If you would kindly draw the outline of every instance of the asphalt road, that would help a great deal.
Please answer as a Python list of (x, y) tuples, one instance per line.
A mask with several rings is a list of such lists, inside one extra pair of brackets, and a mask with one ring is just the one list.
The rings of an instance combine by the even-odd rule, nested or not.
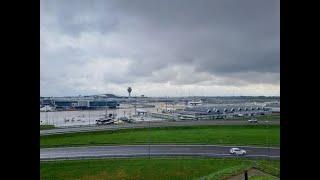
[[(121, 146), (100, 146), (78, 147), (52, 148), (46, 148), (40, 149), (40, 160), (52, 160), (75, 159), (90, 159), (112, 157), (130, 157), (145, 156), (149, 156), (149, 148), (151, 156), (196, 156), (219, 157), (235, 157), (229, 153), (230, 148), (235, 146), (227, 146), (205, 145), (142, 145), (123, 145)], [(280, 148), (255, 147), (245, 146), (240, 147), (247, 151), (247, 155), (241, 157), (254, 158), (280, 158)]]
[[(149, 127), (149, 122), (141, 122), (139, 123), (128, 123), (116, 125), (109, 125), (97, 126), (95, 125), (79, 127), (60, 128), (45, 130), (40, 130), (40, 136), (45, 135), (61, 134), (78, 132), (99, 131), (113, 130), (120, 129), (144, 128), (145, 128)], [(245, 120), (209, 120), (205, 121), (204, 120), (200, 121), (172, 121), (154, 122), (150, 122), (150, 127), (162, 127), (179, 126), (184, 126), (205, 125), (243, 125), (250, 124)], [(269, 121), (268, 124), (280, 124), (280, 121)], [(265, 122), (263, 121), (259, 121), (259, 124), (265, 124)]]

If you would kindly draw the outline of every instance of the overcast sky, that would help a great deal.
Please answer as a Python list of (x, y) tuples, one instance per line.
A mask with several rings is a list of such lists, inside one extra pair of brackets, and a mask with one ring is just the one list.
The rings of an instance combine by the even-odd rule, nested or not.
[(86, 95), (93, 94), (110, 93), (118, 95), (127, 95), (126, 88), (132, 86), (132, 95), (163, 96), (209, 95), (214, 96), (245, 95), (280, 95), (280, 15), (279, 0), (95, 0), (42, 0), (40, 11), (40, 91), (42, 96)]

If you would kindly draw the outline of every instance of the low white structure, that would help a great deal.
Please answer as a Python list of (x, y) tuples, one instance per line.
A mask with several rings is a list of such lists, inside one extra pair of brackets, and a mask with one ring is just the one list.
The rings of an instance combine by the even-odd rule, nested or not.
[(40, 107), (40, 112), (45, 112), (54, 111), (54, 107), (52, 107), (47, 105), (45, 106), (41, 108)]

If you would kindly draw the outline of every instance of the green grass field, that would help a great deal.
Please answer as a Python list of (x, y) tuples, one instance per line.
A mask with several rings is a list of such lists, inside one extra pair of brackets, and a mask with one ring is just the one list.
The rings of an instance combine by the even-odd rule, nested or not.
[(267, 146), (280, 146), (280, 125), (269, 125), (268, 128), (264, 125), (232, 125), (228, 126), (218, 125), (213, 125), (205, 126), (172, 127), (144, 129), (131, 129), (110, 131), (88, 132), (55, 135), (43, 136), (40, 137), (40, 144), (41, 148), (48, 147), (77, 146), (92, 145), (108, 145), (131, 144), (144, 144), (148, 143), (150, 138), (151, 143), (158, 144), (212, 144), (235, 145), (244, 145)]
[(40, 130), (54, 129), (56, 127), (53, 125), (40, 125)]
[[(45, 180), (48, 179), (53, 179), (57, 180), (62, 179), (136, 179), (154, 179), (152, 180), (161, 179), (221, 179), (241, 173), (245, 169), (252, 167), (254, 160), (224, 158), (178, 158), (153, 158), (149, 159), (145, 158), (121, 159), (111, 159), (89, 160), (75, 160), (63, 161), (41, 162), (40, 165), (40, 171), (41, 179)], [(278, 170), (271, 175), (279, 176), (280, 172), (279, 173), (280, 164), (279, 160), (272, 160), (268, 161), (264, 160), (255, 160), (258, 164), (263, 164), (271, 169), (276, 169)]]

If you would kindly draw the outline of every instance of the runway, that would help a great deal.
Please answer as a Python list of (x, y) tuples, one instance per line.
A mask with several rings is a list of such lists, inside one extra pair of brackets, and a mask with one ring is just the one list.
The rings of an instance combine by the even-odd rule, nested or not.
[(229, 154), (229, 149), (232, 147), (239, 147), (246, 150), (247, 154), (240, 157), (249, 158), (267, 158), (280, 159), (280, 148), (257, 147), (245, 146), (229, 146), (207, 145), (140, 145), (122, 145), (120, 146), (100, 146), (78, 147), (50, 148), (44, 148), (40, 149), (40, 160), (53, 160), (76, 159), (86, 159), (124, 157), (137, 157), (142, 156), (149, 157), (149, 155), (153, 157), (156, 156), (194, 156), (217, 157), (237, 157), (234, 155)]
[[(133, 123), (129, 123), (116, 125), (109, 125), (97, 126), (95, 125), (79, 127), (61, 128), (52, 129), (48, 130), (40, 130), (40, 136), (47, 135), (61, 134), (79, 132), (100, 131), (112, 130), (123, 129), (146, 128), (150, 126), (151, 127), (164, 127), (185, 126), (206, 125), (251, 125), (245, 120), (206, 120), (208, 121), (203, 120), (201, 121), (176, 121), (150, 122), (151, 123), (147, 122)], [(269, 121), (268, 124), (280, 124), (280, 121)], [(263, 120), (258, 124), (266, 124)]]

